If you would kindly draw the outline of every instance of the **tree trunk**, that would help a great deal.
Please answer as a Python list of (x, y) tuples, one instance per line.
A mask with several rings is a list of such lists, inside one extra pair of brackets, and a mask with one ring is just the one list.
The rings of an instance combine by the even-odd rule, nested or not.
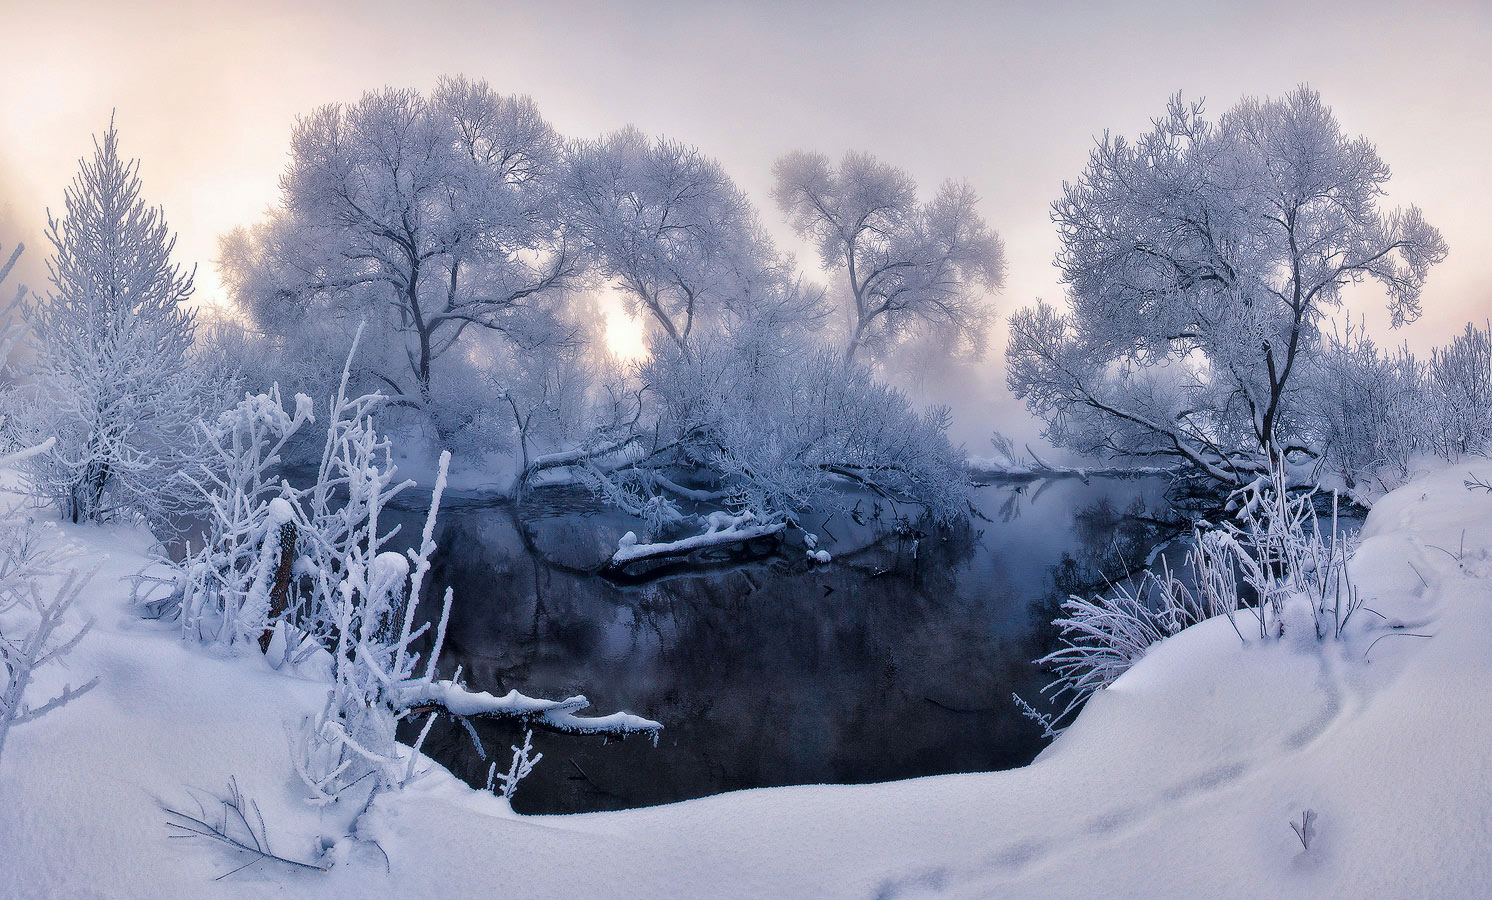
[(267, 652), (272, 638), (274, 622), (282, 617), (288, 608), (297, 542), (296, 529), (294, 523), (286, 522), (281, 525), (279, 535), (280, 549), (278, 562), (269, 596), (270, 605), (265, 629), (259, 638), (259, 645), (262, 653)]

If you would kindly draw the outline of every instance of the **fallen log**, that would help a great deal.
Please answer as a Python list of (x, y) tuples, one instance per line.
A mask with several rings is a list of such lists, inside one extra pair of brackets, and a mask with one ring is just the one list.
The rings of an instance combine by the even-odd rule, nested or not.
[(603, 716), (580, 716), (575, 714), (589, 707), (589, 700), (581, 694), (561, 700), (532, 698), (513, 690), (500, 697), (487, 692), (473, 692), (451, 681), (431, 681), (417, 680), (399, 686), (399, 706), (411, 716), (437, 712), (459, 720), (474, 718), (507, 718), (520, 722), (526, 727), (558, 733), (623, 737), (632, 734), (648, 734), (655, 740), (663, 727), (661, 723), (625, 712), (618, 712)]
[(778, 535), (786, 529), (786, 522), (760, 525), (739, 525), (671, 541), (647, 543), (638, 543), (634, 534), (630, 532), (624, 535), (609, 563), (610, 567), (615, 568), (642, 561), (682, 556), (701, 550), (725, 546), (739, 545), (756, 539)]

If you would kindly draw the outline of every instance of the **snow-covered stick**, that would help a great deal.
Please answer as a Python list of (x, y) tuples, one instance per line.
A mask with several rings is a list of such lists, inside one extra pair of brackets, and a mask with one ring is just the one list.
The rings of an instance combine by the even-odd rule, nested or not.
[[(415, 612), (425, 576), (429, 572), (430, 558), (436, 548), (433, 538), (438, 509), (446, 486), (451, 452), (443, 450), (439, 458), (437, 475), (428, 512), (419, 547), (407, 552), (414, 566), (406, 600), (401, 634), (407, 635), (412, 632)], [(397, 651), (394, 672), (399, 673), (404, 671), (409, 658), (408, 643), (401, 643)], [(443, 614), (436, 647), (443, 643), (445, 618)], [(436, 654), (432, 652), (428, 674), (433, 674)], [(449, 610), (449, 595), (444, 609)]]
[(499, 786), (501, 794), (505, 800), (511, 801), (519, 783), (530, 774), (535, 765), (543, 759), (543, 753), (532, 754), (532, 729), (525, 731), (524, 740), (521, 746), (515, 745), (511, 747), (513, 754), (509, 770), (506, 774), (497, 774), (494, 762), (489, 769), (487, 790), (496, 792)]
[(220, 844), (232, 851), (250, 856), (247, 862), (219, 876), (215, 880), (226, 878), (260, 862), (274, 862), (298, 869), (325, 872), (326, 866), (304, 862), (276, 854), (271, 848), (263, 816), (255, 802), (243, 795), (234, 778), (230, 778), (225, 794), (212, 797), (210, 805), (194, 794), (197, 809), (193, 814), (163, 804), (162, 809), (171, 818), (166, 824), (177, 831), (172, 837), (199, 838)]
[(83, 575), (73, 570), (49, 598), (44, 599), (35, 581), (28, 581), (20, 587), (18, 596), (0, 597), (0, 609), (13, 624), (0, 628), (0, 720), (0, 754), (11, 728), (29, 722), (78, 698), (97, 685), (96, 677), (77, 687), (65, 686), (61, 692), (37, 704), (28, 702), (25, 695), (36, 670), (57, 661), (71, 651), (91, 628), (92, 620), (88, 621), (66, 638), (57, 634), (82, 590), (97, 571), (96, 567)]

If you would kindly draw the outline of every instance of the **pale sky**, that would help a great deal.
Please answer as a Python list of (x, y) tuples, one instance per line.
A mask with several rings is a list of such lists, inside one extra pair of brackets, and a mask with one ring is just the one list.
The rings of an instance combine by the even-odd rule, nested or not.
[[(1348, 132), (1367, 135), (1393, 170), (1389, 202), (1420, 205), (1450, 243), (1450, 258), (1430, 275), (1422, 321), (1392, 334), (1376, 304), (1365, 308), (1370, 329), (1386, 344), (1405, 340), (1422, 353), (1492, 309), (1492, 3), (834, 3), (650, 3), (361, 2), (324, 4), (32, 2), (0, 0), (0, 243), (8, 249), (22, 229), (40, 263), (42, 206), (60, 207), (63, 188), (116, 107), (124, 153), (141, 158), (147, 199), (164, 207), (183, 262), (199, 262), (199, 297), (212, 301), (219, 292), (213, 264), (220, 234), (256, 220), (275, 199), (294, 119), (326, 101), (350, 101), (383, 84), (428, 89), (446, 73), (486, 78), (502, 93), (528, 93), (562, 134), (591, 136), (629, 124), (696, 144), (717, 158), (758, 204), (764, 221), (787, 243), (787, 230), (770, 199), (772, 162), (789, 149), (866, 150), (911, 172), (929, 193), (943, 178), (966, 178), (982, 196), (982, 214), (1006, 241), (1010, 278), (995, 302), (1002, 316), (1038, 297), (1060, 299), (1048, 206), (1081, 170), (1097, 133), (1138, 134), (1177, 89), (1206, 98), (1214, 116), (1245, 95), (1278, 95), (1305, 81), (1320, 91)], [(1007, 409), (998, 345), (973, 394)], [(989, 417), (960, 409), (956, 436), (982, 454)]]

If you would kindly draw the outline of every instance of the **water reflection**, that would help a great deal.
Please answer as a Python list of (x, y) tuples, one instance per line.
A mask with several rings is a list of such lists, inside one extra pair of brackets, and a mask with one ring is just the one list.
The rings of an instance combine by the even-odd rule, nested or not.
[[(1039, 618), (1040, 604), (1132, 569), (1163, 534), (1167, 508), (1157, 482), (1069, 481), (1037, 486), (977, 488), (973, 524), (912, 539), (896, 537), (886, 521), (828, 518), (819, 533), (837, 560), (827, 567), (784, 558), (734, 560), (709, 573), (677, 574), (639, 585), (618, 585), (584, 572), (634, 523), (566, 496), (523, 506), (461, 504), (444, 510), (427, 596), (452, 586), (456, 596), (441, 668), (447, 675), (458, 665), (472, 688), (552, 696), (586, 693), (598, 713), (624, 708), (666, 724), (658, 748), (639, 738), (604, 747), (595, 739), (541, 733), (534, 742), (545, 758), (521, 787), (513, 805), (521, 812), (569, 812), (646, 805), (759, 786), (824, 782), (847, 783), (1022, 766), (1043, 747), (1039, 732), (1009, 701), (1013, 691), (1034, 699), (1047, 678), (1031, 664), (1054, 637)], [(438, 722), (424, 749), (478, 787), (488, 771), (462, 728)], [(502, 768), (519, 734), (509, 725), (484, 721), (477, 729)]]

